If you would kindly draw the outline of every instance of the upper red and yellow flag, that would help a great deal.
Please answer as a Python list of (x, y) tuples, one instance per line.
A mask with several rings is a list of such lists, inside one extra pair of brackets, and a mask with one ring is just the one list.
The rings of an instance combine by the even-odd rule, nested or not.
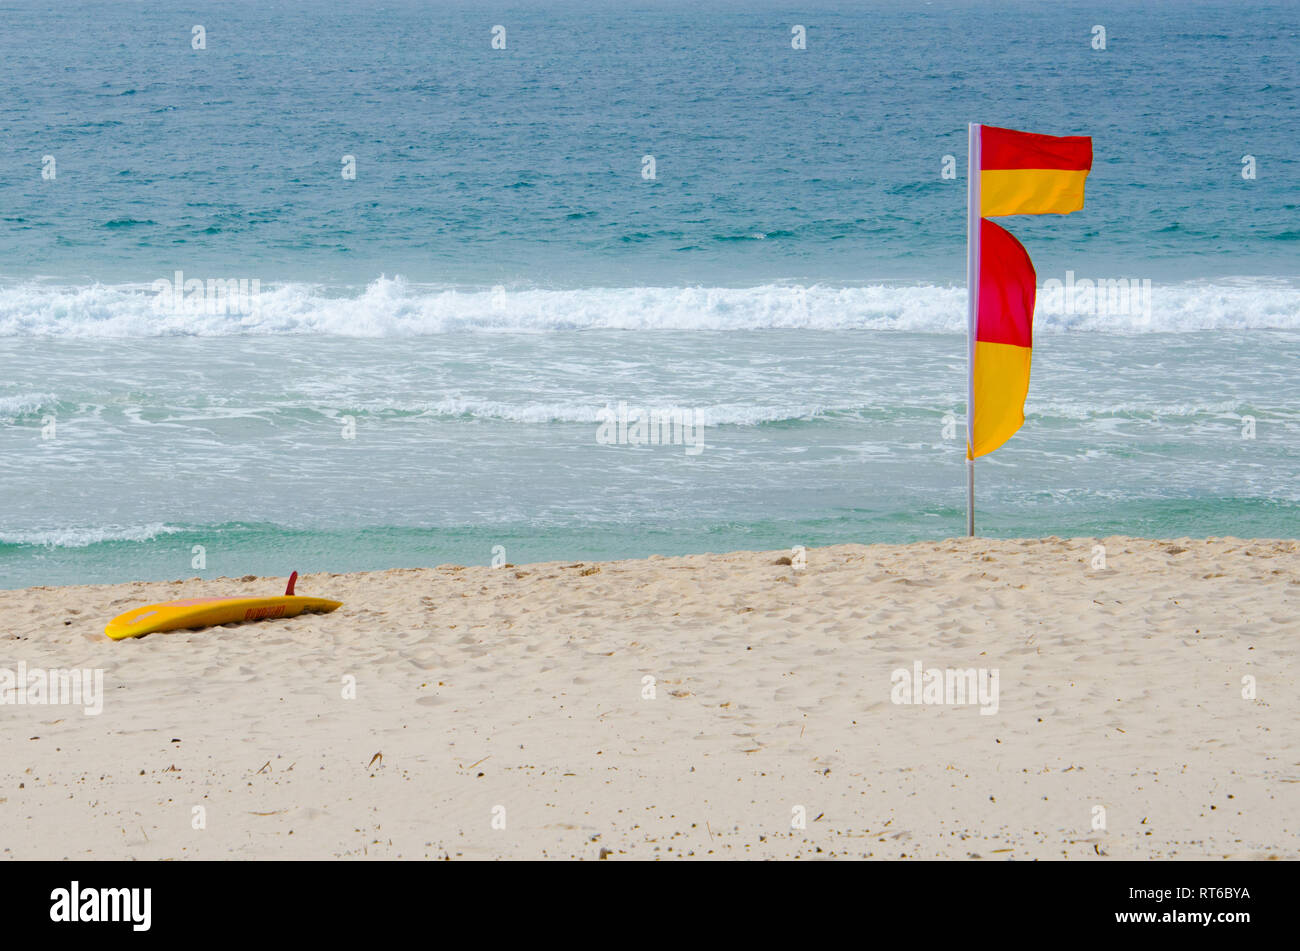
[(1092, 144), (1090, 136), (1051, 136), (986, 126), (980, 126), (980, 216), (985, 217), (1024, 214), (1065, 214), (1082, 209), (1084, 205), (1084, 183), (1092, 164)]
[(980, 125), (978, 151), (972, 157), (979, 163), (971, 170), (978, 175), (979, 228), (971, 234), (974, 267), (972, 297), (969, 459), (985, 455), (1000, 447), (1024, 425), (1023, 407), (1029, 384), (1036, 275), (1026, 250), (1010, 233), (984, 218), (996, 216), (1026, 214), (1066, 214), (1084, 208), (1084, 183), (1092, 164), (1092, 138), (1080, 136), (1056, 137)]

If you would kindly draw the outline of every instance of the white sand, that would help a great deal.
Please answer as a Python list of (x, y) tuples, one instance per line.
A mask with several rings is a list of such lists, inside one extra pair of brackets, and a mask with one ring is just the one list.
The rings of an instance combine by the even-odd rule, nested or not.
[[(2, 854), (18, 858), (350, 857), (563, 858), (910, 857), (1003, 858), (1300, 857), (1300, 544), (1290, 541), (1105, 539), (1107, 570), (1092, 569), (1094, 539), (1054, 539), (811, 549), (805, 570), (774, 564), (783, 553), (743, 553), (583, 565), (427, 569), (301, 578), (297, 591), (344, 600), (338, 613), (109, 642), (104, 623), (133, 605), (182, 597), (279, 593), (283, 578), (47, 588), (0, 592), (0, 668), (104, 668), (103, 714), (88, 717), (77, 706), (0, 706)], [(923, 666), (999, 670), (998, 708), (891, 704), (891, 671)], [(656, 678), (656, 699), (642, 699), (644, 676)], [(1257, 679), (1257, 699), (1242, 698), (1246, 675)], [(796, 805), (806, 809), (807, 829), (791, 828)], [(356, 699), (342, 698), (347, 675), (356, 678)], [(496, 806), (505, 807), (505, 829), (492, 828)]]

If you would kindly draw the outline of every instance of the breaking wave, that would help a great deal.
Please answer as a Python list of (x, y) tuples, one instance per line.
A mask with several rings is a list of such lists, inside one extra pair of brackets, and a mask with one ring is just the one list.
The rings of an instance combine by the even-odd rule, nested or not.
[[(331, 288), (318, 285), (263, 283), (245, 296), (178, 308), (159, 307), (159, 293), (148, 284), (65, 286), (31, 283), (0, 285), (0, 337), (137, 337), (307, 334), (367, 337), (406, 337), (469, 332), (541, 333), (590, 330), (703, 331), (786, 329), (964, 333), (966, 300), (965, 287), (930, 284), (879, 284), (852, 286), (768, 284), (750, 287), (598, 287), (574, 289), (479, 287), (418, 284), (383, 276), (364, 287)], [(1034, 322), (1036, 332), (1172, 332), (1209, 330), (1300, 329), (1300, 284), (1271, 278), (1152, 285), (1148, 303), (1135, 313), (1106, 313), (1104, 306), (1082, 313), (1041, 306)]]

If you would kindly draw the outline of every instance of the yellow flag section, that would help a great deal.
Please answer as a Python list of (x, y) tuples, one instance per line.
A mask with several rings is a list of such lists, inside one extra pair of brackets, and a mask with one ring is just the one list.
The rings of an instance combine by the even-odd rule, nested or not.
[(1070, 213), (1084, 207), (1084, 182), (1093, 162), (1090, 137), (1057, 137), (978, 125), (972, 129), (969, 271), (971, 363), (968, 459), (973, 459), (996, 450), (1015, 434), (1024, 423), (1023, 408), (1029, 385), (1036, 275), (1027, 251), (1008, 231), (985, 219), (996, 215)]

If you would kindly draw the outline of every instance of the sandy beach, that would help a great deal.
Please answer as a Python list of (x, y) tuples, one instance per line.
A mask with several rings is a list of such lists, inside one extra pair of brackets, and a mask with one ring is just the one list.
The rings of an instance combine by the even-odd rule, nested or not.
[[(103, 669), (102, 713), (67, 704), (3, 706), (3, 856), (23, 859), (348, 858), (469, 859), (881, 858), (886, 859), (1300, 858), (1300, 657), (1297, 653), (1300, 542), (1228, 539), (970, 540), (808, 549), (803, 569), (789, 552), (751, 552), (601, 563), (437, 568), (301, 577), (297, 592), (344, 600), (337, 613), (110, 642), (102, 633), (106, 620), (134, 605), (184, 597), (277, 593), (284, 579), (253, 578), (1, 591), (0, 667)], [(996, 698), (954, 704), (895, 703), (918, 662), (922, 669), (996, 671)]]

